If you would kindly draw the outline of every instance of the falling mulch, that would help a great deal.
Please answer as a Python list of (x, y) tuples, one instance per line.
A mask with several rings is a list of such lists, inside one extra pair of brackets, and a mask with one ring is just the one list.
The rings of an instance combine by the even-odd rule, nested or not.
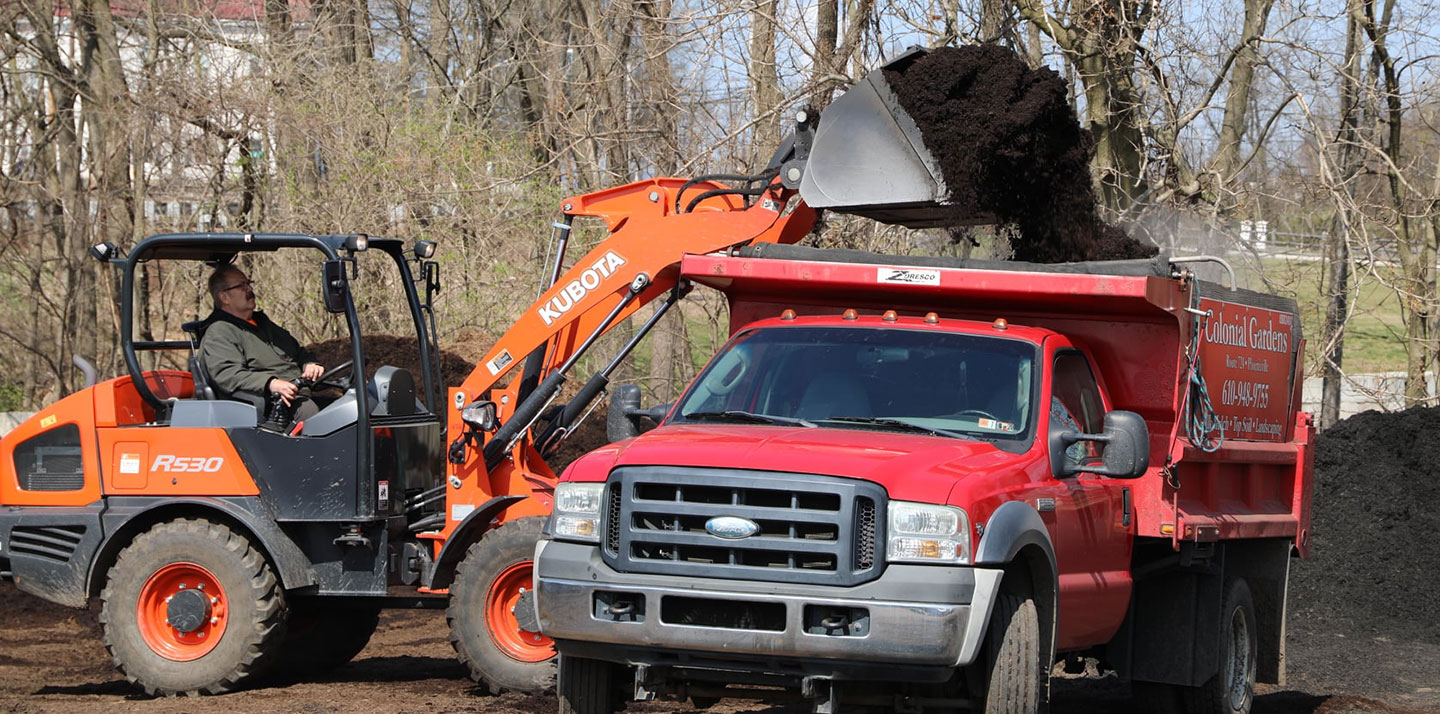
[(965, 217), (988, 214), (1017, 229), (1010, 240), (1015, 260), (1042, 263), (1153, 257), (1158, 249), (1131, 239), (1124, 231), (1099, 219), (1089, 166), (1096, 147), (1090, 132), (1082, 128), (1068, 100), (1065, 82), (1052, 69), (1029, 67), (1017, 54), (996, 44), (938, 48), (901, 71), (886, 70), (886, 78), (904, 109), (915, 120), (927, 147), (940, 166), (958, 224)]

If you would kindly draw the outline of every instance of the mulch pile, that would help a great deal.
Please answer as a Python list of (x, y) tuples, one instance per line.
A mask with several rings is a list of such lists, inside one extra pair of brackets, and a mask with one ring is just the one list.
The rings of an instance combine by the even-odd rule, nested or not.
[(1291, 585), (1291, 621), (1303, 619), (1307, 629), (1336, 632), (1357, 637), (1384, 636), (1440, 644), (1440, 516), (1440, 408), (1417, 408), (1395, 413), (1366, 412), (1344, 420), (1317, 437), (1312, 515), (1312, 558), (1293, 564)]
[(1089, 163), (1095, 151), (1091, 133), (1081, 127), (1068, 100), (1065, 82), (1050, 68), (1032, 69), (1010, 49), (992, 45), (938, 48), (900, 72), (886, 69), (886, 78), (906, 112), (914, 119), (930, 151), (940, 165), (957, 219), (988, 214), (1018, 230), (1011, 240), (1015, 260), (1044, 263), (1152, 257), (1158, 248), (1140, 243), (1097, 217)]
[[(468, 332), (444, 341), (439, 350), (444, 386), (459, 386), (494, 344), (494, 338), (479, 332)], [(419, 380), (421, 373), (417, 339), (386, 335), (366, 335), (362, 347), (366, 364), (366, 379), (370, 378), (378, 367), (388, 365), (408, 370)], [(556, 474), (580, 456), (607, 443), (605, 418), (608, 402), (602, 397), (586, 420), (580, 424), (547, 461)], [(348, 338), (338, 338), (309, 346), (321, 363), (329, 369), (351, 359), (351, 345)], [(562, 403), (570, 398), (583, 382), (585, 375), (579, 375), (566, 383), (555, 403)]]

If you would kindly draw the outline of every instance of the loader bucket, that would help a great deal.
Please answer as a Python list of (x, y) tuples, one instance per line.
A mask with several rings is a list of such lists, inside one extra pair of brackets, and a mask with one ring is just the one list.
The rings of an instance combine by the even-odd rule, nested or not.
[(824, 109), (821, 114), (799, 188), (802, 199), (812, 207), (867, 217), (878, 221), (915, 228), (943, 225), (994, 223), (992, 216), (960, 214), (948, 204), (949, 194), (936, 159), (926, 147), (917, 124), (900, 105), (885, 76), (884, 69), (902, 72), (929, 51), (916, 48), (874, 71)]

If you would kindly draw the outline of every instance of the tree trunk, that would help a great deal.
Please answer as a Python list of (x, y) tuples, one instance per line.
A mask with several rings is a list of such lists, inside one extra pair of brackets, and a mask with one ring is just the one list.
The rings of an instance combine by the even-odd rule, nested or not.
[(775, 23), (778, 0), (755, 0), (750, 15), (751, 26), (749, 76), (752, 91), (754, 120), (750, 158), (751, 167), (758, 170), (763, 167), (773, 153), (779, 142), (779, 124), (776, 112), (782, 100), (776, 66)]
[(1326, 259), (1326, 309), (1322, 344), (1323, 356), (1321, 409), (1319, 427), (1326, 430), (1341, 419), (1341, 399), (1343, 384), (1343, 352), (1346, 322), (1348, 317), (1350, 214), (1352, 208), (1353, 182), (1360, 168), (1358, 147), (1360, 52), (1360, 26), (1358, 20), (1361, 0), (1347, 0), (1350, 7), (1345, 55), (1340, 78), (1340, 126), (1337, 134), (1338, 154), (1338, 184), (1333, 190), (1337, 200), (1330, 228)]

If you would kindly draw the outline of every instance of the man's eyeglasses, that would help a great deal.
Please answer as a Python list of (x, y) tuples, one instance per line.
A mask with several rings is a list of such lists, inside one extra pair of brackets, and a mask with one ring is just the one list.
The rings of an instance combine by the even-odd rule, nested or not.
[(222, 289), (221, 292), (226, 292), (237, 289), (241, 288), (245, 288), (253, 286), (253, 282), (249, 280), (245, 281)]

